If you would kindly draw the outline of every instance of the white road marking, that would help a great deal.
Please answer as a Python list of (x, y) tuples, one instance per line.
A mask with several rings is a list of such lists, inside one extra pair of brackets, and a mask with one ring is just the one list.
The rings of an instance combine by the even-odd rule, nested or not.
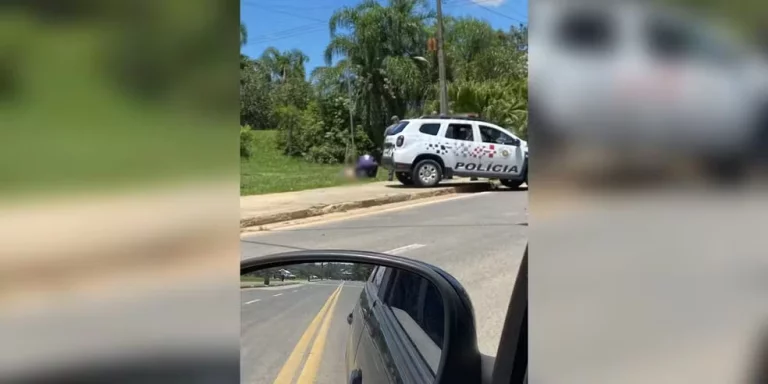
[(249, 301), (243, 304), (247, 305), (250, 304), (257, 302), (258, 302), (262, 299), (254, 299), (256, 300)]
[(283, 293), (281, 293), (273, 295), (273, 297), (281, 296)]
[(294, 293), (298, 291), (299, 290), (294, 290), (290, 293)]
[(417, 249), (424, 247), (426, 246), (422, 244), (412, 244), (408, 245), (397, 248), (387, 251), (383, 253), (396, 255), (402, 253), (406, 251)]

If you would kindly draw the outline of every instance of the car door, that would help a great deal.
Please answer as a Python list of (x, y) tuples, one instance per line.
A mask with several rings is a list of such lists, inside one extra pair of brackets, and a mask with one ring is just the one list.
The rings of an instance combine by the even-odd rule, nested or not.
[(409, 379), (409, 382), (430, 383), (434, 381), (440, 362), (444, 338), (444, 308), (442, 298), (435, 286), (427, 280), (413, 273), (399, 270), (394, 275), (386, 292), (382, 307), (383, 322), (386, 326), (385, 332), (392, 347), (393, 362), (401, 376)]
[(477, 168), (479, 164), (477, 161), (477, 136), (476, 127), (470, 122), (449, 122), (444, 132), (447, 151), (453, 156), (451, 158), (453, 162), (450, 166), (446, 163), (446, 167), (451, 168), (452, 173), (461, 176), (478, 176)]
[(482, 156), (479, 158), (480, 162), (480, 167), (485, 177), (507, 179), (513, 179), (518, 177), (523, 170), (524, 154), (520, 145), (520, 141), (501, 129), (490, 125), (489, 124), (478, 124), (479, 136), (482, 141)]
[[(391, 353), (382, 333), (380, 298), (387, 286), (387, 282), (393, 272), (389, 268), (379, 267), (373, 274), (373, 279), (367, 283), (360, 297), (360, 301), (353, 314), (353, 323), (361, 324), (352, 332), (359, 332), (359, 342), (355, 356), (353, 367), (350, 373), (350, 383), (382, 384), (402, 382), (397, 374), (397, 370), (391, 367)], [(351, 380), (359, 377), (359, 380)]]
[[(651, 105), (654, 115), (661, 115), (661, 123), (656, 131), (650, 131), (651, 138), (672, 145), (684, 144), (688, 146), (698, 145), (709, 146), (714, 141), (728, 141), (739, 133), (739, 124), (749, 114), (750, 102), (741, 91), (748, 79), (744, 77), (742, 53), (735, 45), (731, 44), (711, 27), (681, 15), (670, 15), (664, 12), (650, 12), (643, 26), (642, 32), (649, 56), (647, 71), (652, 83), (658, 105)], [(723, 129), (726, 125), (731, 133), (723, 135)]]
[[(440, 363), (444, 336), (444, 310), (442, 298), (435, 286), (420, 276), (410, 272), (387, 269), (383, 274), (383, 280), (375, 295), (371, 295), (375, 283), (368, 287), (361, 298), (361, 308), (370, 311), (363, 322), (365, 330), (361, 333), (360, 344), (357, 350), (356, 363), (358, 372), (352, 375), (360, 378), (359, 383), (426, 383), (433, 382)], [(361, 310), (360, 316), (366, 316), (365, 311)]]
[(362, 290), (357, 303), (349, 315), (348, 320), (350, 324), (350, 331), (347, 338), (347, 343), (345, 352), (346, 366), (348, 375), (352, 376), (353, 371), (360, 371), (356, 363), (356, 356), (365, 326), (362, 311), (363, 307), (368, 305), (368, 297), (371, 295), (370, 288), (378, 276), (382, 276), (386, 268), (382, 267), (375, 267), (368, 280), (365, 284)]

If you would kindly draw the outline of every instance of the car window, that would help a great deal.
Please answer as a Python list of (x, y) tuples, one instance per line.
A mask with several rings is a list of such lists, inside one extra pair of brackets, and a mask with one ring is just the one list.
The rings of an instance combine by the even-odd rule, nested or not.
[(386, 132), (388, 137), (389, 136), (394, 135), (401, 133), (406, 127), (409, 123), (410, 122), (406, 120), (402, 120), (404, 121), (401, 121)]
[(396, 271), (390, 268), (386, 268), (382, 276), (381, 281), (378, 287), (379, 290), (378, 295), (379, 298), (383, 299), (385, 294), (390, 286), (392, 281), (392, 276)]
[(369, 287), (374, 295), (378, 293), (380, 287), (381, 287), (384, 276), (388, 268), (379, 266), (372, 272), (370, 276), (368, 281)]
[(715, 36), (715, 34), (693, 23), (686, 22), (661, 15), (657, 15), (647, 20), (646, 31), (647, 43), (651, 53), (658, 58), (668, 60), (693, 59), (704, 59), (710, 61), (727, 62), (738, 56), (737, 50)]
[(392, 284), (393, 284), (386, 303), (391, 307), (395, 307), (404, 311), (414, 319), (419, 319), (420, 311), (418, 297), (424, 279), (415, 274), (402, 271), (398, 272)]
[(678, 23), (672, 22), (664, 18), (657, 17), (649, 19), (646, 30), (649, 49), (654, 56), (664, 59), (678, 59), (692, 55), (694, 51), (695, 41), (691, 31)]
[(448, 125), (445, 136), (446, 138), (451, 139), (466, 141), (474, 141), (473, 134), (472, 125), (468, 124), (460, 124), (452, 123)]
[(427, 363), (434, 373), (439, 364), (444, 335), (444, 308), (442, 299), (436, 287), (428, 281), (420, 276), (406, 271), (398, 270), (394, 274), (389, 291), (384, 301), (385, 305), (391, 309), (396, 318), (407, 337)]
[(481, 125), (479, 128), (482, 141), (485, 143), (502, 144), (510, 144), (515, 141), (512, 137), (501, 131), (497, 129), (490, 127)]
[(435, 286), (427, 282), (424, 303), (422, 318), (422, 322), (424, 330), (436, 345), (442, 347), (444, 334), (444, 310), (441, 296)]
[(615, 31), (608, 15), (592, 10), (587, 11), (573, 12), (565, 15), (561, 21), (557, 33), (557, 37), (564, 47), (572, 50), (597, 51), (607, 50), (612, 48), (615, 42)]
[(436, 123), (429, 123), (425, 124), (422, 124), (419, 130), (422, 133), (428, 134), (429, 135), (436, 136), (438, 133), (441, 125)]

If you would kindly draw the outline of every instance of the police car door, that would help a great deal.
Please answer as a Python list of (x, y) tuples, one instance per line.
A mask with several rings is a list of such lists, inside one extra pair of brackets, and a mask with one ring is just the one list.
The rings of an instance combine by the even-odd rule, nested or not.
[(522, 172), (524, 156), (519, 140), (514, 138), (500, 128), (482, 123), (478, 124), (479, 136), (482, 142), (480, 153), (480, 165), (479, 169), (485, 177), (505, 179), (514, 178)]
[(457, 176), (477, 176), (478, 159), (476, 151), (478, 140), (475, 126), (469, 122), (450, 122), (445, 129), (444, 134), (446, 144), (447, 152), (444, 158), (446, 160), (446, 167), (450, 167)]

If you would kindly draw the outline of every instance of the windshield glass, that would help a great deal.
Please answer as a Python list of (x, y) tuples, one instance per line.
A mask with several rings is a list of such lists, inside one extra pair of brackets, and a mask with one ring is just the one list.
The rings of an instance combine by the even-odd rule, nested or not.
[(398, 124), (391, 126), (387, 130), (387, 136), (395, 135), (401, 133), (409, 123), (409, 121), (405, 120), (404, 121), (400, 121)]

